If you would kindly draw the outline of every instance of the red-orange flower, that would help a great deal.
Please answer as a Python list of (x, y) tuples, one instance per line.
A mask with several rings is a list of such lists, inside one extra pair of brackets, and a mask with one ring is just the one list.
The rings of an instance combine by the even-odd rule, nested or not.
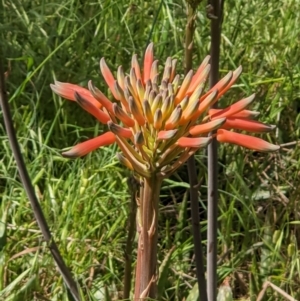
[(110, 131), (97, 137), (77, 145), (69, 151), (63, 153), (64, 156), (72, 158), (82, 156), (102, 146), (116, 142), (122, 151), (117, 157), (122, 163), (146, 178), (155, 172), (163, 176), (171, 173), (189, 158), (195, 151), (208, 145), (213, 137), (208, 134), (212, 131), (217, 130), (215, 135), (218, 141), (236, 144), (251, 149), (261, 151), (277, 151), (279, 147), (258, 138), (230, 131), (232, 129), (258, 133), (271, 131), (274, 127), (253, 120), (259, 113), (246, 109), (254, 101), (254, 94), (223, 109), (209, 109), (234, 84), (241, 72), (241, 67), (231, 73), (231, 71), (212, 88), (205, 92), (205, 86), (210, 70), (209, 57), (205, 58), (195, 74), (191, 70), (185, 77), (180, 86), (180, 77), (175, 71), (177, 61), (169, 57), (166, 61), (163, 73), (160, 75), (158, 69), (158, 61), (154, 60), (153, 49), (153, 44), (150, 44), (146, 50), (143, 68), (141, 71), (136, 54), (132, 59), (132, 67), (127, 75), (119, 66), (116, 79), (102, 57), (100, 64), (100, 68), (105, 80), (117, 102), (112, 102), (98, 89), (90, 81), (87, 89), (68, 83), (55, 82), (51, 87), (54, 92), (64, 98), (75, 101), (85, 110), (91, 114), (102, 123), (107, 125)]

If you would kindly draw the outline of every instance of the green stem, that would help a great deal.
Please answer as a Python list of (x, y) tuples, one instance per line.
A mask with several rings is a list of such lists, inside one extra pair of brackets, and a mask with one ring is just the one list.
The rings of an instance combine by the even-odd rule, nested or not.
[(162, 179), (153, 174), (150, 178), (143, 178), (141, 183), (140, 198), (138, 201), (139, 211), (138, 225), (137, 226), (139, 234), (137, 262), (135, 287), (134, 300), (146, 300), (148, 297), (154, 299), (157, 293), (157, 248), (157, 242), (158, 234), (157, 236), (158, 220), (158, 209), (160, 190), (162, 182)]

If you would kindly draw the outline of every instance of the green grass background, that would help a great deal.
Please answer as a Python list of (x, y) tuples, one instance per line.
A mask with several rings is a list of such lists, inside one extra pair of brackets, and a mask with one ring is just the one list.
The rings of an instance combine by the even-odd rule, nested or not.
[[(118, 1), (103, 0), (81, 1), (77, 0), (55, 1), (3, 0), (0, 24), (1, 46), (4, 51), (6, 68), (11, 68), (7, 83), (14, 124), (22, 151), (39, 200), (56, 241), (63, 256), (83, 290), (86, 300), (121, 300), (122, 296), (126, 226), (130, 200), (126, 179), (129, 174), (115, 159), (116, 146), (106, 147), (81, 159), (70, 161), (60, 157), (61, 150), (106, 130), (74, 103), (63, 100), (52, 93), (48, 85), (56, 79), (85, 86), (90, 78), (104, 92), (110, 94), (99, 71), (99, 59), (104, 56), (112, 70), (116, 71), (119, 65), (128, 70), (133, 52), (141, 58), (149, 41), (155, 42), (155, 54), (162, 64), (168, 56), (179, 58), (178, 71), (183, 73), (183, 48), (186, 19), (186, 3), (180, 0)], [(298, 247), (300, 243), (300, 210), (299, 189), (300, 153), (298, 144), (300, 116), (300, 0), (245, 1), (225, 0), (220, 67), (222, 75), (242, 64), (243, 72), (238, 82), (220, 102), (222, 107), (256, 91), (257, 97), (252, 109), (261, 112), (260, 121), (278, 125), (274, 132), (265, 136), (268, 141), (282, 145), (280, 153), (262, 154), (223, 144), (219, 152), (220, 224), (218, 240), (219, 254), (219, 282), (229, 275), (235, 299), (255, 300), (264, 281), (268, 279), (298, 300), (300, 299), (300, 264)], [(68, 300), (63, 282), (44, 242), (21, 184), (2, 120), (0, 132), (0, 300)], [(164, 278), (159, 300), (196, 300), (193, 288), (196, 281), (191, 233), (187, 174), (185, 167), (163, 185), (159, 235), (159, 255), (160, 273)], [(210, 51), (209, 22), (206, 16), (205, 1), (200, 4), (196, 19), (195, 47), (193, 63), (195, 69)], [(205, 153), (198, 152), (202, 228), (205, 239), (206, 178)], [(266, 300), (283, 300), (271, 289), (266, 296)]]

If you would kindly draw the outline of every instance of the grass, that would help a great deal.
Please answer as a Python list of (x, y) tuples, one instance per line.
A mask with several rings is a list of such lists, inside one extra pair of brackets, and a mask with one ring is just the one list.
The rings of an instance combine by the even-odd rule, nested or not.
[[(61, 150), (95, 135), (103, 128), (73, 103), (62, 100), (51, 93), (49, 86), (55, 79), (85, 85), (90, 78), (104, 92), (108, 92), (99, 73), (99, 59), (104, 56), (113, 71), (121, 64), (127, 71), (132, 53), (137, 53), (140, 58), (150, 39), (155, 43), (156, 55), (162, 61), (171, 55), (183, 61), (184, 26), (186, 18), (184, 1), (97, 1), (83, 2), (70, 0), (63, 3), (42, 1), (9, 1), (4, 1), (1, 22), (1, 45), (6, 57), (6, 67), (12, 65), (7, 84), (14, 121), (22, 151), (37, 194), (55, 239), (68, 265), (81, 286), (87, 300), (116, 300), (121, 298), (124, 267), (124, 253), (126, 238), (126, 222), (130, 199), (126, 179), (129, 174), (115, 161), (115, 147), (101, 149), (80, 160), (71, 161), (61, 158)], [(220, 172), (219, 263), (218, 275), (221, 283), (229, 275), (235, 299), (255, 300), (265, 280), (269, 280), (299, 301), (300, 269), (299, 255), (300, 235), (300, 205), (298, 195), (300, 160), (299, 140), (300, 108), (299, 25), (300, 19), (299, 0), (261, 2), (226, 0), (225, 5), (220, 66), (222, 75), (241, 64), (244, 71), (237, 85), (221, 102), (223, 106), (254, 92), (258, 94), (253, 108), (261, 113), (260, 119), (278, 126), (268, 139), (283, 145), (278, 154), (258, 154), (232, 146), (220, 146), (219, 159)], [(68, 300), (63, 283), (43, 240), (20, 182), (2, 122), (0, 128), (1, 145), (0, 150), (0, 299), (11, 300)], [(196, 282), (194, 270), (186, 169), (182, 169), (170, 180), (165, 182), (162, 192), (159, 247), (160, 277), (160, 300), (196, 300), (193, 287)], [(198, 13), (195, 43), (194, 68), (207, 55), (209, 47), (209, 24), (203, 2)], [(202, 230), (206, 231), (206, 185), (205, 154), (197, 154), (201, 184)], [(266, 300), (283, 300), (273, 290), (267, 290)]]

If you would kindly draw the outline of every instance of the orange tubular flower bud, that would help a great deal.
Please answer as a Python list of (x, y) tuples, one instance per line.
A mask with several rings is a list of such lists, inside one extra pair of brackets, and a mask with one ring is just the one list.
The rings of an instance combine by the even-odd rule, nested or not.
[(63, 152), (62, 155), (67, 158), (76, 158), (81, 157), (100, 147), (112, 144), (116, 141), (116, 139), (115, 135), (111, 132), (106, 132), (106, 133), (102, 135), (84, 142), (77, 145), (70, 150), (66, 152)]
[(271, 131), (276, 127), (273, 125), (263, 124), (263, 123), (256, 121), (246, 119), (232, 118), (227, 118), (225, 123), (223, 124), (221, 128), (226, 129), (232, 129), (243, 130), (256, 133), (267, 132)]
[(242, 67), (240, 65), (232, 74), (232, 76), (230, 82), (223, 88), (218, 88), (219, 91), (218, 98), (225, 94), (231, 87), (236, 81), (239, 77), (242, 71)]
[(200, 104), (197, 111), (194, 115), (192, 119), (194, 120), (196, 119), (205, 111), (212, 105), (216, 102), (217, 98), (218, 92), (217, 90), (213, 91), (200, 103)]
[(193, 78), (189, 88), (186, 93), (187, 95), (191, 95), (199, 85), (204, 86), (204, 84), (206, 81), (210, 71), (210, 65), (207, 65), (203, 70), (201, 70), (200, 74), (199, 71), (200, 67), (197, 72)]
[(118, 136), (123, 137), (127, 139), (132, 137), (133, 135), (131, 130), (122, 127), (117, 124), (116, 124), (111, 121), (110, 120), (107, 124), (111, 132)]
[(171, 74), (169, 80), (169, 82), (172, 82), (175, 76), (176, 69), (177, 59), (173, 59), (172, 62), (172, 67)]
[[(231, 115), (230, 118), (249, 118), (251, 119), (257, 117), (260, 113), (256, 111), (244, 110), (241, 111), (237, 113)], [(212, 116), (219, 114), (225, 109), (210, 109), (209, 111), (209, 115)]]
[(75, 92), (74, 96), (76, 101), (81, 107), (100, 121), (100, 122), (104, 124), (108, 122), (110, 119), (109, 115), (108, 115), (98, 108), (92, 103), (90, 102), (79, 94), (78, 92)]
[(170, 79), (172, 68), (172, 61), (171, 57), (168, 57), (166, 61), (164, 70), (163, 74), (162, 79), (168, 83)]
[(279, 150), (280, 146), (269, 143), (259, 138), (233, 132), (222, 129), (217, 130), (217, 140), (222, 143), (230, 143), (234, 144), (254, 150), (264, 152), (268, 152), (275, 151)]
[(94, 86), (91, 80), (88, 83), (88, 85), (89, 89), (94, 97), (95, 98), (99, 101), (102, 106), (106, 108), (109, 112), (112, 112), (112, 102), (98, 89)]
[[(211, 90), (212, 91), (218, 90), (218, 94), (220, 91), (220, 90), (225, 89), (225, 87), (229, 84), (231, 79), (233, 75), (233, 72), (231, 71), (229, 71), (227, 75), (224, 77), (208, 91), (205, 95), (201, 97), (201, 101), (206, 97), (210, 94)], [(219, 99), (219, 94), (218, 96)]]
[(104, 78), (112, 93), (115, 98), (118, 99), (118, 98), (114, 89), (114, 85), (115, 79), (112, 73), (108, 67), (106, 63), (104, 58), (103, 57), (100, 61), (100, 66), (101, 72)]
[[(195, 89), (197, 87), (201, 80), (200, 80), (202, 76), (203, 72), (206, 73), (206, 71), (203, 70), (205, 69), (206, 69), (208, 65), (209, 67), (208, 63), (210, 60), (210, 56), (206, 56), (204, 60), (202, 62), (192, 79), (192, 81), (189, 88), (188, 92), (192, 92), (192, 86)], [(208, 73), (210, 69), (211, 68), (209, 68)]]
[(179, 131), (176, 129), (172, 130), (166, 131), (160, 131), (157, 136), (157, 139), (160, 140), (165, 140), (173, 138), (177, 133)]
[(200, 100), (197, 100), (193, 102), (189, 101), (189, 103), (185, 110), (183, 111), (181, 119), (179, 123), (179, 125), (182, 125), (188, 122), (193, 116), (197, 111), (198, 109)]
[(224, 109), (213, 115), (211, 115), (211, 111), (209, 111), (209, 114), (212, 119), (216, 118), (229, 117), (234, 114), (238, 113), (243, 110), (252, 103), (255, 97), (255, 94), (252, 94), (252, 95), (237, 102)]
[(223, 124), (225, 123), (226, 119), (227, 118), (219, 118), (221, 119), (216, 119), (212, 121), (198, 125), (191, 127), (191, 130), (190, 128), (189, 132), (192, 136), (196, 136), (213, 131), (217, 129)]
[(95, 107), (101, 108), (101, 104), (96, 100), (89, 90), (86, 89), (77, 85), (55, 81), (55, 84), (50, 84), (52, 91), (61, 97), (70, 100), (75, 101), (75, 98), (74, 93), (77, 92), (82, 95), (85, 99), (94, 104)]
[(193, 70), (190, 70), (187, 74), (180, 88), (175, 97), (175, 105), (179, 104), (184, 97), (185, 97), (193, 76)]
[(153, 43), (152, 43), (150, 44), (149, 44), (146, 50), (144, 60), (144, 64), (143, 77), (144, 85), (150, 79), (150, 75), (152, 64), (154, 59), (153, 50)]
[(189, 119), (195, 114), (198, 109), (200, 102), (199, 98), (203, 90), (203, 85), (200, 85), (193, 93), (190, 97), (189, 99), (188, 106), (184, 109), (181, 121), (182, 124)]
[(211, 140), (213, 138), (209, 137), (192, 138), (188, 137), (180, 137), (176, 143), (176, 144), (181, 147), (198, 148), (202, 148), (207, 146)]
[(124, 112), (124, 110), (115, 103), (114, 103), (112, 107), (113, 109), (113, 113), (125, 126), (132, 127), (135, 125), (135, 121)]

